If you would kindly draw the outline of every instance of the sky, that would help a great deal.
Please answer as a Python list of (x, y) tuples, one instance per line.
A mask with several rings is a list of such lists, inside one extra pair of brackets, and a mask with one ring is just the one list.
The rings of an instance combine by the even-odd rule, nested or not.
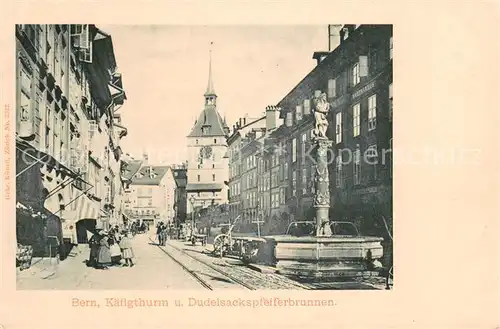
[(118, 71), (122, 74), (127, 100), (118, 112), (122, 114), (122, 124), (128, 128), (128, 135), (121, 140), (122, 150), (137, 158), (145, 151), (149, 154), (149, 162), (153, 164), (178, 164), (187, 159), (187, 136), (204, 106), (204, 93), (207, 88), (210, 44), (212, 41), (212, 72), (219, 113), (226, 118), (230, 127), (247, 113), (251, 117), (263, 116), (266, 106), (276, 104), (314, 68), (316, 62), (312, 57), (314, 51), (328, 50), (328, 26), (299, 25), (295, 26), (209, 26), (99, 25), (101, 29), (112, 37)]

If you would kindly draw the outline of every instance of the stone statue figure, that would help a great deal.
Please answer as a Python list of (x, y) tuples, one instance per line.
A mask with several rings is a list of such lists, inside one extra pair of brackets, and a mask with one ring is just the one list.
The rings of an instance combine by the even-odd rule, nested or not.
[(328, 122), (327, 115), (330, 109), (330, 105), (327, 101), (326, 93), (323, 93), (319, 97), (314, 98), (315, 104), (314, 114), (315, 122), (315, 128), (313, 132), (316, 138), (327, 138), (326, 133), (328, 126)]

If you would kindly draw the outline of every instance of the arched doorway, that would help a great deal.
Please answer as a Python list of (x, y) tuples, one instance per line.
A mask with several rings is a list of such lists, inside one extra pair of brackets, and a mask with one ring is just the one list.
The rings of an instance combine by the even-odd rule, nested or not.
[(96, 220), (94, 219), (80, 219), (76, 224), (77, 243), (80, 244), (84, 244), (88, 243), (88, 232), (94, 233), (96, 230)]

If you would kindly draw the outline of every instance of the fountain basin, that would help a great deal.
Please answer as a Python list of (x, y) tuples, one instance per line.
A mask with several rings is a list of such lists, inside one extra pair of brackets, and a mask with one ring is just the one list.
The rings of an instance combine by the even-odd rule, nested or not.
[(265, 237), (269, 245), (273, 245), (273, 253), (274, 263), (280, 274), (305, 279), (327, 278), (354, 277), (359, 276), (373, 268), (373, 261), (381, 259), (383, 255), (383, 248), (381, 244), (384, 238), (376, 237), (352, 236), (336, 236), (318, 237), (310, 236), (300, 237), (286, 235), (282, 236), (269, 236)]

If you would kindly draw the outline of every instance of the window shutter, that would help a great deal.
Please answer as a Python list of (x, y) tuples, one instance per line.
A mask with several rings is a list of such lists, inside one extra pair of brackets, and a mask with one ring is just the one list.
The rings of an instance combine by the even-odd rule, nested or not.
[(297, 105), (296, 108), (296, 120), (298, 121), (302, 120), (302, 107), (301, 105)]
[(83, 25), (81, 31), (79, 48), (86, 49), (88, 49), (90, 46), (90, 40), (89, 25), (87, 24), (85, 25)]
[(369, 73), (368, 62), (368, 57), (366, 56), (359, 56), (359, 76), (362, 77), (367, 77)]
[(331, 79), (329, 80), (328, 81), (328, 97), (332, 98), (335, 97), (336, 97), (336, 79)]
[(303, 114), (305, 115), (309, 115), (311, 112), (311, 104), (310, 99), (305, 99), (304, 102), (304, 109)]

